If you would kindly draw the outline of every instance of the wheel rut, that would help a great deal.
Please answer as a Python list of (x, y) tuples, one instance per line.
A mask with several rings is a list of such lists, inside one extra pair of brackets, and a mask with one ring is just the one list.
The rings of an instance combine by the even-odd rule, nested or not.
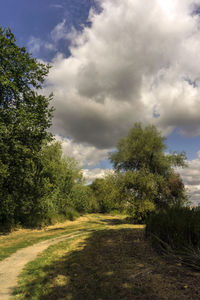
[(84, 235), (82, 231), (77, 231), (70, 234), (64, 235), (47, 240), (38, 243), (28, 247), (19, 250), (4, 260), (0, 262), (0, 300), (9, 300), (13, 292), (17, 285), (17, 278), (27, 263), (35, 259), (37, 256), (39, 254), (45, 250), (50, 246), (64, 240), (73, 238), (80, 235)]

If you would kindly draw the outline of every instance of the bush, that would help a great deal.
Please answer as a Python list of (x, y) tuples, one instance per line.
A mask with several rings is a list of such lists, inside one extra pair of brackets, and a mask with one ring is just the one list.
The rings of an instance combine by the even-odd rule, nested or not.
[(129, 204), (128, 208), (127, 206), (127, 211), (135, 224), (144, 224), (146, 219), (149, 215), (151, 213), (155, 210), (155, 206), (153, 202), (146, 199), (147, 200), (141, 201), (136, 200), (132, 202), (134, 203)]
[(75, 209), (71, 207), (67, 207), (65, 211), (65, 215), (66, 219), (70, 220), (71, 221), (72, 221), (79, 217), (79, 214)]

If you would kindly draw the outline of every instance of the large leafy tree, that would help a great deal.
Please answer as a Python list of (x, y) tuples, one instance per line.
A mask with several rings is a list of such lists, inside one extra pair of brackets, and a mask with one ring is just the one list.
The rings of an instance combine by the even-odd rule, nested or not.
[(52, 108), (48, 108), (52, 96), (46, 97), (37, 92), (41, 88), (50, 67), (39, 62), (28, 53), (24, 47), (17, 46), (15, 38), (10, 29), (4, 29), (0, 27), (0, 202), (0, 223), (19, 221), (26, 215), (30, 213), (35, 200), (40, 195), (40, 189), (35, 187), (41, 167), (38, 158), (38, 154), (45, 141), (49, 141), (51, 137), (47, 130), (51, 123), (52, 113)]
[(129, 170), (133, 171), (137, 171), (146, 168), (152, 173), (163, 175), (167, 173), (171, 170), (171, 167), (185, 166), (185, 161), (186, 157), (184, 152), (179, 153), (165, 154), (164, 151), (166, 150), (165, 139), (157, 129), (154, 125), (150, 125), (143, 128), (140, 123), (136, 123), (132, 129), (131, 128), (126, 137), (121, 139), (120, 140), (117, 145), (117, 151), (110, 154), (110, 159), (113, 164), (115, 169), (125, 171)]
[(186, 157), (184, 152), (178, 153), (166, 154), (165, 138), (161, 134), (154, 125), (143, 127), (140, 123), (136, 123), (132, 129), (128, 132), (127, 136), (119, 140), (116, 151), (110, 154), (110, 159), (114, 166), (115, 170), (123, 174), (125, 190), (129, 195), (128, 199), (131, 208), (137, 215), (140, 208), (141, 212), (140, 216), (142, 220), (142, 209), (145, 211), (145, 204), (146, 202), (147, 211), (153, 209), (153, 205), (160, 207), (177, 204), (182, 205), (186, 199), (184, 185), (179, 175), (174, 172), (174, 167), (182, 167), (186, 166), (185, 161)]

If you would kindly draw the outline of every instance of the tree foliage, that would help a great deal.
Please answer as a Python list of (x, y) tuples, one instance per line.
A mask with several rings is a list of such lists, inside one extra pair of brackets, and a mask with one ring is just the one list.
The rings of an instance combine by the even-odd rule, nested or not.
[(121, 174), (113, 173), (115, 174), (108, 174), (103, 178), (97, 178), (90, 186), (93, 192), (99, 207), (99, 212), (104, 213), (109, 212), (113, 210), (122, 210), (123, 208), (123, 204), (125, 199), (124, 196), (123, 187), (123, 183), (119, 175)]
[(173, 205), (182, 205), (187, 199), (183, 182), (181, 178), (174, 170), (175, 167), (182, 167), (186, 166), (185, 160), (186, 158), (184, 152), (178, 153), (166, 154), (165, 138), (161, 134), (154, 125), (143, 127), (140, 123), (136, 123), (134, 127), (128, 132), (127, 136), (123, 138), (118, 142), (116, 151), (110, 154), (110, 159), (117, 173), (120, 173), (122, 178), (121, 183), (124, 188), (124, 194), (126, 197), (127, 206), (131, 212), (138, 221), (143, 221), (147, 214), (151, 211), (157, 208)]
[[(39, 193), (31, 214), (29, 214), (29, 219), (28, 223), (32, 225), (39, 224), (48, 224), (55, 220), (61, 216), (65, 217), (69, 210), (70, 207), (71, 211), (79, 210), (76, 203), (77, 199), (74, 194), (74, 190), (78, 187), (82, 188), (84, 186), (84, 182), (82, 174), (82, 171), (78, 165), (77, 161), (71, 157), (62, 157), (62, 148), (60, 143), (55, 141), (47, 145), (43, 145), (42, 149), (40, 152), (40, 163), (41, 169), (38, 178), (39, 182), (34, 187), (40, 189)], [(85, 213), (86, 210), (80, 211)]]
[(49, 224), (54, 219), (60, 216), (73, 218), (77, 212), (91, 212), (96, 210), (97, 206), (91, 190), (84, 183), (82, 172), (77, 163), (72, 157), (63, 157), (61, 145), (57, 142), (52, 142), (53, 138), (47, 130), (51, 124), (53, 109), (49, 106), (52, 96), (47, 97), (39, 93), (50, 67), (39, 62), (28, 53), (24, 47), (18, 47), (15, 38), (10, 29), (4, 29), (0, 27), (0, 225), (6, 225), (10, 227), (17, 224), (36, 226), (44, 224)]
[(2, 29), (0, 26), (0, 199), (1, 203), (0, 212), (0, 223), (10, 223), (21, 220), (26, 215), (30, 212), (30, 207), (37, 197), (38, 190), (34, 187), (38, 181), (37, 177), (40, 167), (39, 153), (44, 142), (51, 140), (51, 135), (47, 132), (47, 128), (51, 125), (52, 109), (48, 107), (52, 96), (46, 97), (36, 92), (40, 89), (50, 67), (40, 63), (30, 56), (24, 47), (21, 48), (16, 45), (16, 40), (10, 29)]
[(130, 130), (125, 138), (120, 139), (117, 145), (117, 151), (110, 154), (110, 159), (113, 164), (114, 168), (119, 171), (125, 171), (129, 170), (134, 171), (138, 171), (142, 169), (148, 169), (152, 173), (163, 175), (167, 174), (172, 167), (181, 167), (185, 166), (185, 152), (178, 153), (174, 152), (173, 154), (165, 154), (164, 151), (166, 150), (165, 139), (157, 129), (154, 125), (150, 125), (143, 128), (140, 123), (136, 123), (134, 127)]

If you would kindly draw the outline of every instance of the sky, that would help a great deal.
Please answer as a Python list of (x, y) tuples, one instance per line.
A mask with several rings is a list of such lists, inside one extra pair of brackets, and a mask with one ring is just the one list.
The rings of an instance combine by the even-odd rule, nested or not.
[(75, 157), (84, 169), (84, 174), (89, 181), (103, 175), (112, 167), (107, 158), (109, 152), (113, 150), (119, 139), (127, 134), (128, 130), (138, 121), (145, 125), (154, 124), (166, 136), (167, 151), (185, 151), (188, 159), (188, 168), (179, 171), (185, 183), (192, 200), (196, 203), (200, 202), (200, 20), (200, 0), (72, 0), (0, 0), (0, 18), (2, 27), (10, 27), (17, 39), (17, 45), (26, 46), (31, 55), (44, 62), (48, 62), (52, 67), (46, 81), (42, 93), (47, 95), (53, 91), (54, 97), (52, 104), (55, 108), (53, 124), (51, 129), (57, 140), (61, 141), (64, 154)]

